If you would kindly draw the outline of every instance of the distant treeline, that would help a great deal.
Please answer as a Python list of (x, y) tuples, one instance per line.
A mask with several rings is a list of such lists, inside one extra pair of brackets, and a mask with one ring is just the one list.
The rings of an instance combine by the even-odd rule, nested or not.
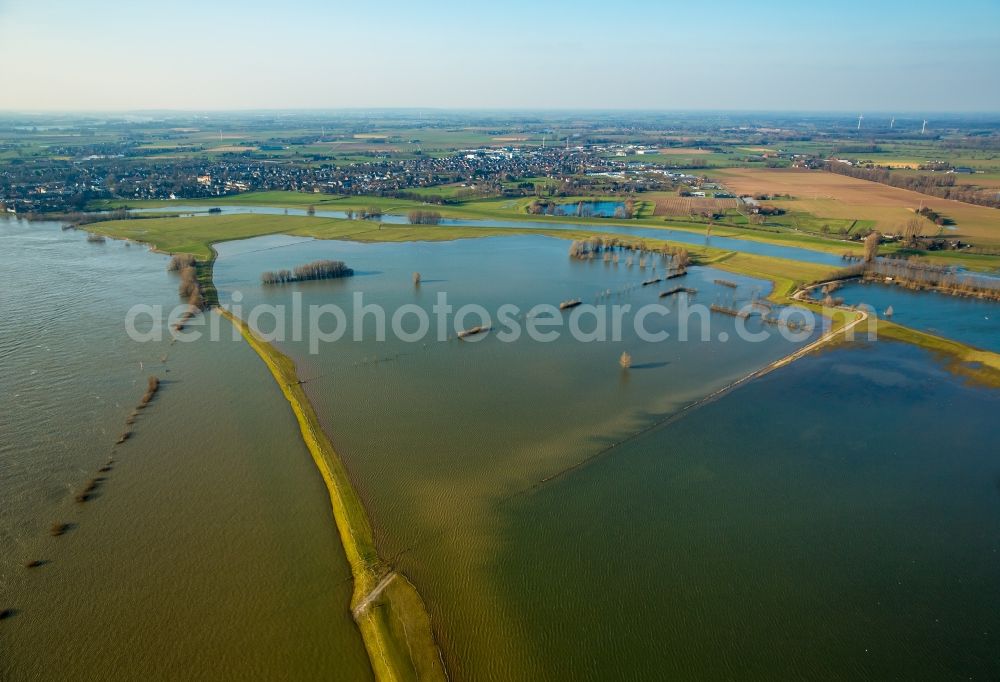
[(1000, 208), (1000, 200), (996, 192), (985, 192), (968, 185), (956, 185), (954, 175), (901, 174), (882, 168), (871, 168), (852, 166), (840, 163), (830, 163), (824, 167), (834, 173), (909, 190), (936, 197), (995, 208)]
[(261, 274), (261, 280), (263, 284), (281, 284), (293, 282), (337, 278), (352, 276), (355, 272), (342, 261), (326, 260), (320, 260), (298, 266), (291, 270), (285, 269), (277, 271), (267, 271)]
[(447, 197), (441, 195), (425, 194), (417, 192), (402, 191), (392, 192), (392, 196), (399, 199), (439, 205), (458, 203), (453, 198)]
[(832, 152), (835, 154), (875, 154), (880, 153), (884, 150), (878, 144), (848, 144), (835, 147)]
[(408, 217), (410, 224), (431, 225), (438, 225), (442, 218), (441, 213), (434, 211), (414, 210), (409, 212)]

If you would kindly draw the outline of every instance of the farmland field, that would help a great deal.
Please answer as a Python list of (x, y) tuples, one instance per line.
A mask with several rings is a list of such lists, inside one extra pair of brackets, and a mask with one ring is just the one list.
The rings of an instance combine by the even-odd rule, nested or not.
[(724, 211), (739, 207), (739, 199), (719, 199), (703, 197), (691, 197), (666, 196), (656, 198), (653, 216), (686, 216), (708, 212)]
[[(945, 231), (948, 236), (963, 237), (973, 242), (988, 245), (1000, 244), (1000, 211), (993, 209), (929, 196), (911, 191), (821, 171), (770, 169), (728, 169), (714, 173), (732, 191), (742, 194), (762, 193), (791, 195), (794, 208), (821, 217), (872, 220), (878, 230), (895, 233), (920, 205), (929, 207), (954, 221), (954, 229)], [(777, 203), (790, 210), (783, 200)]]

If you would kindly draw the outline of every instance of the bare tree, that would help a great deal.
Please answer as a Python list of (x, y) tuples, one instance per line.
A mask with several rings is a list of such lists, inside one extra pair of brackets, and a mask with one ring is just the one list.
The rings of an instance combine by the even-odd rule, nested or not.
[(918, 240), (922, 235), (924, 228), (924, 221), (921, 217), (914, 215), (907, 220), (903, 227), (903, 234), (905, 242), (908, 246), (915, 246)]
[(877, 231), (873, 231), (864, 239), (864, 260), (867, 264), (873, 262), (877, 256), (880, 242), (881, 240), (881, 235)]

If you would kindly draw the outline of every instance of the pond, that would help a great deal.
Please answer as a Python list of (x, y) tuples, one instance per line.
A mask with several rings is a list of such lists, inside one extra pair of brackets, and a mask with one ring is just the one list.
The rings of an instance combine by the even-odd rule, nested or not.
[(624, 218), (625, 204), (619, 201), (580, 201), (571, 203), (557, 203), (551, 204), (546, 212), (548, 215), (561, 216), (590, 217), (600, 217), (609, 218), (613, 217)]

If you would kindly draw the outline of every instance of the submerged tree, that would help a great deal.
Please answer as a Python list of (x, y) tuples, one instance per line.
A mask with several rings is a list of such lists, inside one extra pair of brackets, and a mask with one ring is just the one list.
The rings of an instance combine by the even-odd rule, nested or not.
[(438, 225), (441, 220), (441, 214), (435, 211), (416, 210), (409, 212), (408, 219), (411, 224), (420, 225)]
[(166, 270), (171, 271), (179, 271), (187, 267), (194, 267), (196, 263), (194, 256), (190, 254), (176, 254), (171, 257)]

